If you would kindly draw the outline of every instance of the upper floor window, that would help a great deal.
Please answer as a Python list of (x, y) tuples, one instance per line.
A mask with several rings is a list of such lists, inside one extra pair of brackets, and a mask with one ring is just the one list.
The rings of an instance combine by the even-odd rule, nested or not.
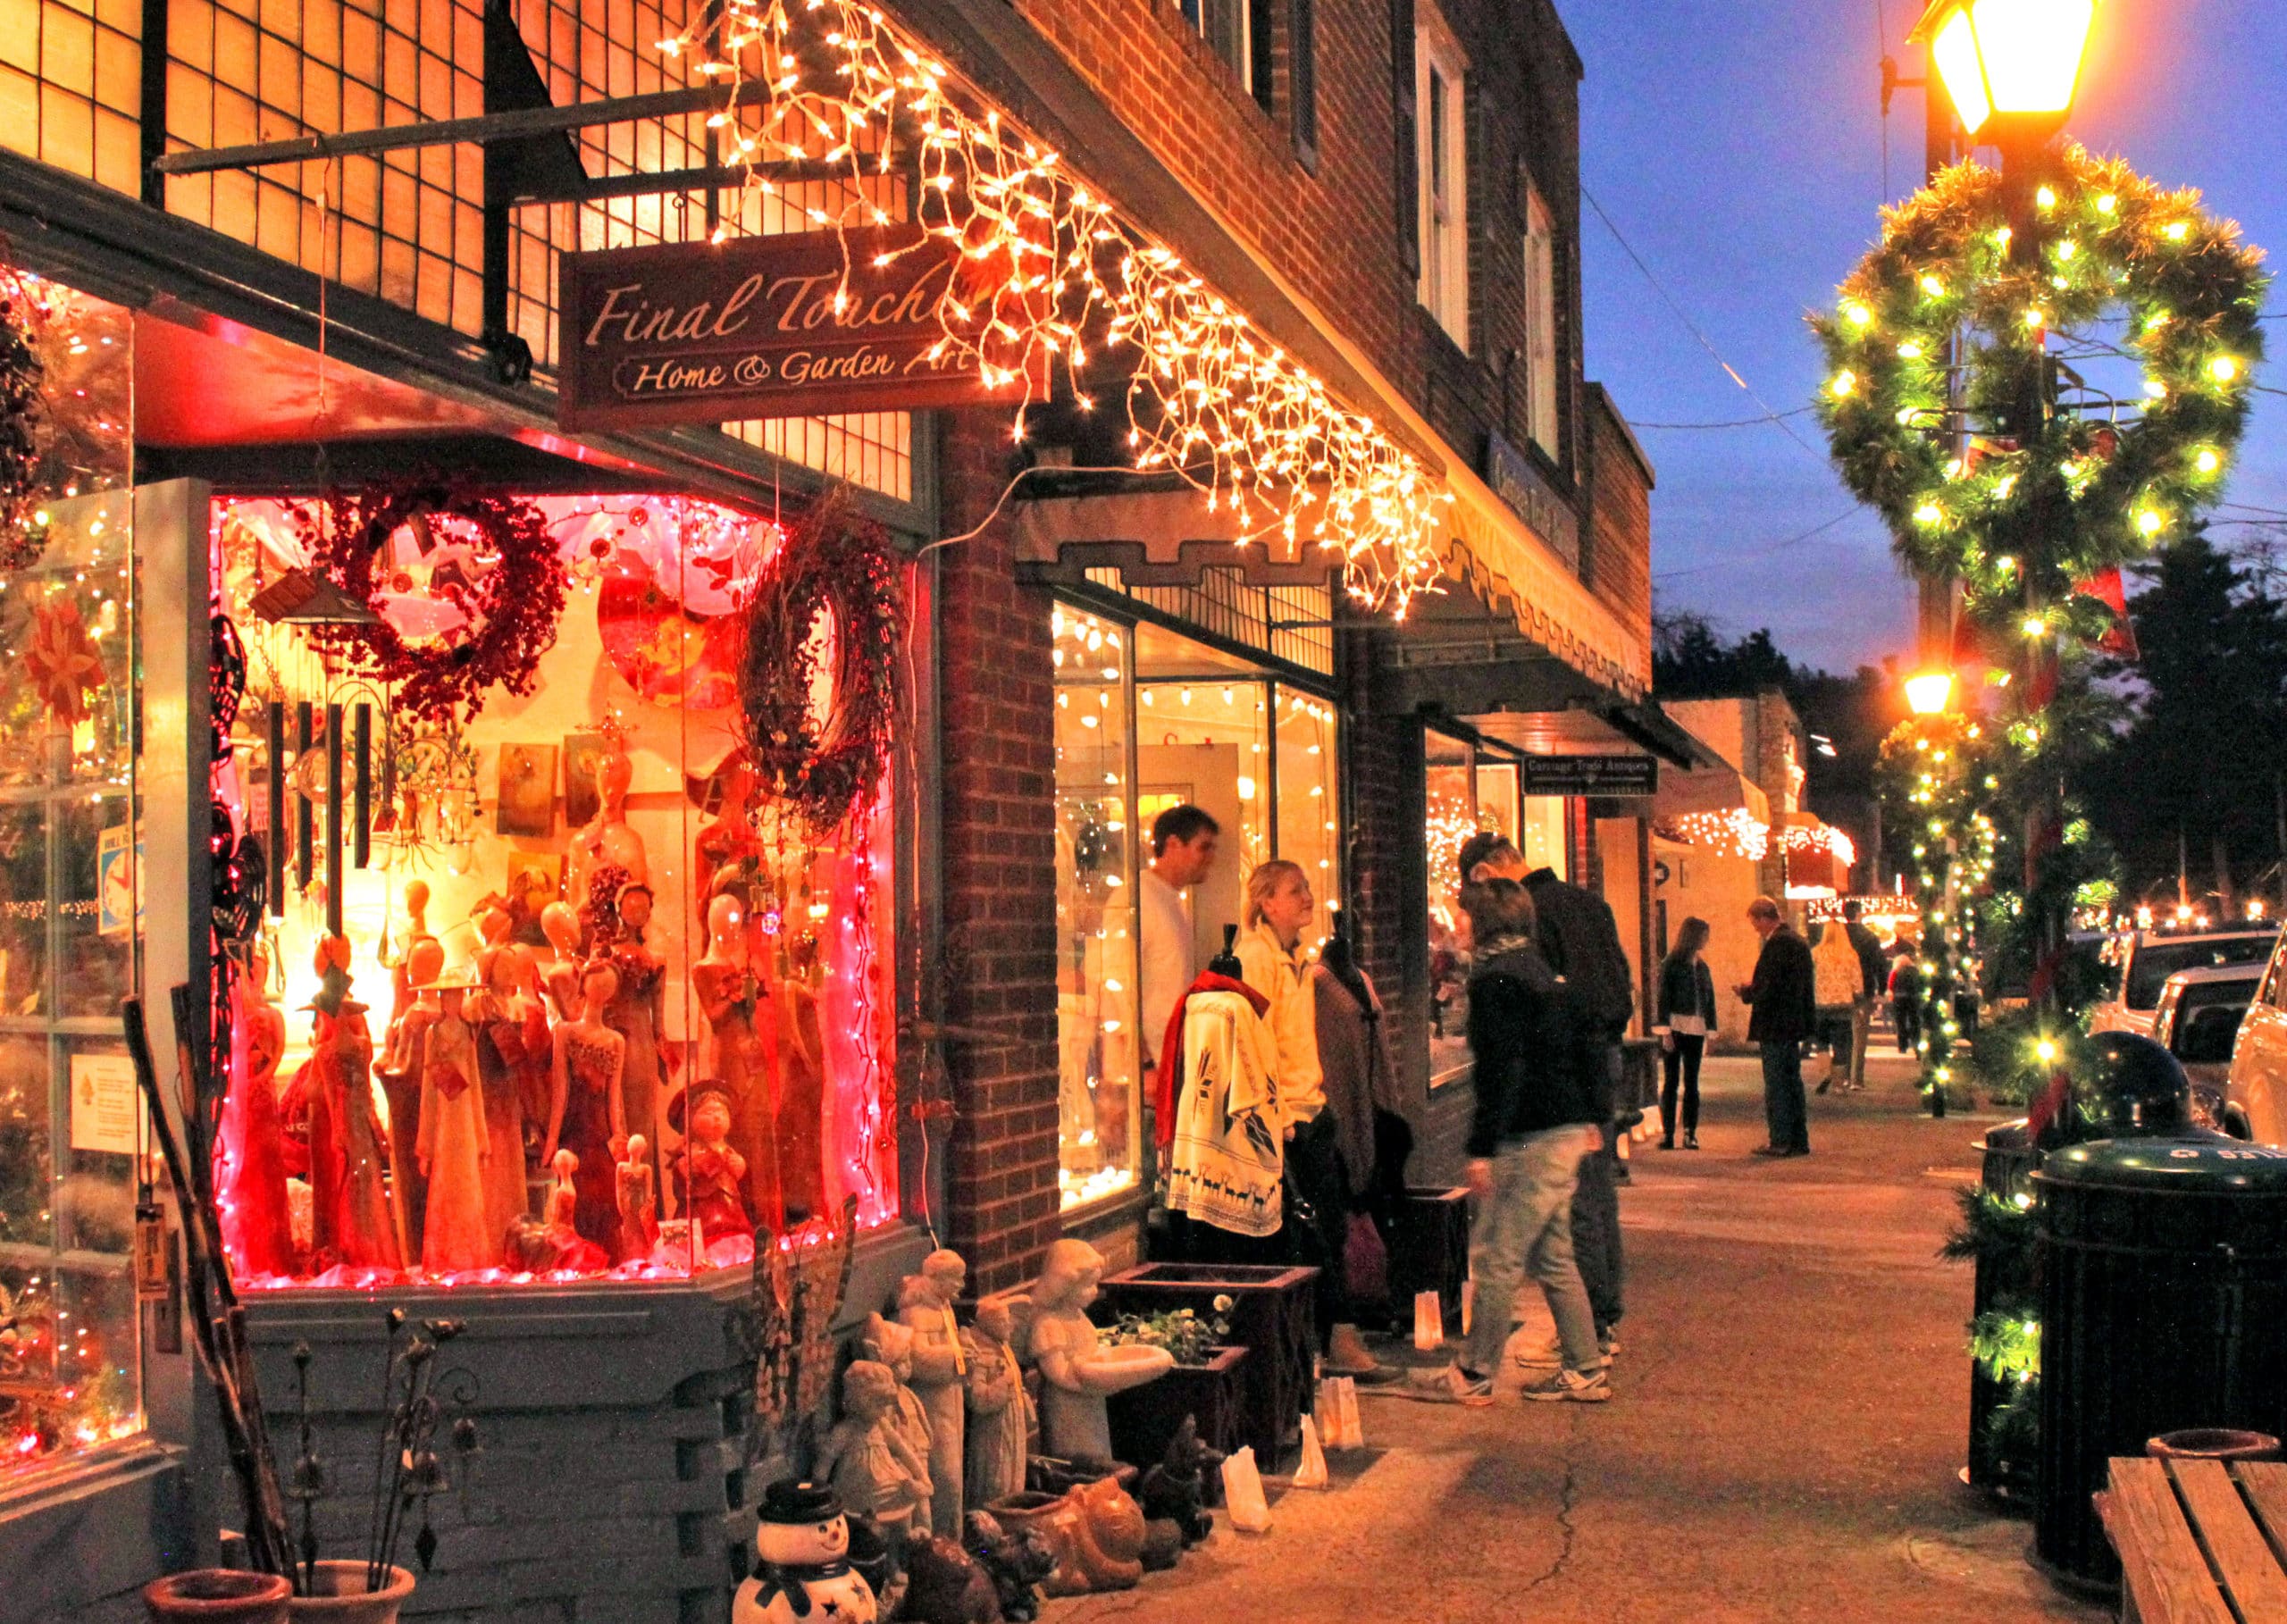
[(1269, 112), (1271, 108), (1273, 32), (1267, 0), (1180, 0), (1183, 18), (1229, 68), (1250, 95)]
[(1457, 40), (1438, 17), (1425, 7), (1419, 14), (1415, 54), (1420, 261), (1417, 297), (1456, 344), (1468, 348), (1468, 179), (1465, 107), (1466, 61)]
[(1526, 202), (1526, 231), (1523, 249), (1528, 331), (1527, 430), (1530, 439), (1552, 457), (1559, 456), (1559, 349), (1554, 215), (1541, 194), (1529, 185)]

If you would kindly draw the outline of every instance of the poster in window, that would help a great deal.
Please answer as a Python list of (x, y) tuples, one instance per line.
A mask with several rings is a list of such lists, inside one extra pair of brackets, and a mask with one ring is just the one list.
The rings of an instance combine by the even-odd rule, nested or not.
[(123, 1054), (77, 1052), (71, 1057), (70, 1144), (73, 1150), (133, 1155), (138, 1151), (138, 1092), (133, 1063)]

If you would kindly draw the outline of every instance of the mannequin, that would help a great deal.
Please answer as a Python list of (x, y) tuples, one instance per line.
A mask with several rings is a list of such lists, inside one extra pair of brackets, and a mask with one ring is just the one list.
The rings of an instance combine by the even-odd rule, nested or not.
[(578, 1196), (574, 1222), (582, 1236), (607, 1250), (616, 1237), (618, 1218), (615, 1167), (625, 1147), (625, 1119), (622, 1086), (626, 1040), (602, 1022), (599, 1015), (617, 992), (618, 975), (607, 962), (590, 963), (581, 978), (582, 1016), (556, 1027), (552, 1042), (551, 1105), (541, 1159), (552, 1163), (559, 1145), (574, 1151), (579, 1164), (572, 1177)]
[(408, 961), (413, 945), (423, 939), (433, 939), (427, 928), (426, 916), (431, 892), (426, 883), (417, 880), (407, 883), (403, 895), (408, 923), (400, 950), (393, 960), (389, 961), (392, 975), (392, 1003), (384, 1034), (391, 1034), (414, 1000)]
[(555, 956), (541, 982), (557, 1022), (577, 1019), (582, 1009), (580, 991), (580, 927), (577, 911), (566, 902), (548, 903), (540, 916), (541, 928)]
[(996, 1298), (979, 1302), (976, 1314), (968, 1377), (964, 1493), (968, 1509), (982, 1510), (1026, 1488), (1028, 1444), (1035, 1412), (1013, 1346), (1013, 1316), (1008, 1301)]
[(753, 768), (742, 750), (733, 754), (717, 772), (723, 797), (716, 817), (702, 829), (694, 842), (694, 878), (708, 888), (709, 896), (720, 894), (724, 870), (733, 865), (748, 866), (760, 856), (760, 844), (752, 826), (751, 804), (756, 783)]
[(618, 892), (619, 941), (592, 944), (598, 958), (607, 957), (617, 973), (617, 990), (601, 1013), (604, 1023), (625, 1039), (621, 1087), (624, 1117), (624, 1133), (643, 1136), (648, 1145), (658, 1143), (658, 1114), (662, 1105), (662, 1057), (659, 1035), (664, 1027), (665, 966), (644, 942), (654, 902), (649, 886), (632, 881)]
[(747, 1168), (744, 1156), (728, 1142), (733, 1122), (731, 1097), (715, 1083), (700, 1083), (672, 1098), (666, 1115), (670, 1127), (687, 1137), (671, 1158), (672, 1174), (686, 1201), (688, 1215), (700, 1226), (697, 1243), (700, 1251), (727, 1235), (750, 1235), (756, 1226), (743, 1197)]
[[(364, 1005), (346, 999), (334, 1017), (319, 1021), (313, 1059), (327, 1126), (333, 1176), (323, 1182), (314, 1177), (317, 1250), (323, 1254), (331, 1247), (335, 1261), (358, 1268), (402, 1268), (403, 1256), (385, 1191), (385, 1171), (390, 1147), (373, 1111), (371, 1069), (374, 1052)], [(319, 1154), (317, 1106), (313, 1102), (313, 1174)], [(324, 1268), (327, 1258), (313, 1260)]]
[(550, 1091), (548, 1027), (542, 1006), (524, 989), (531, 973), (527, 950), (512, 942), (492, 950), (485, 968), (485, 985), (469, 997), (463, 1010), (473, 1031), (477, 1067), (482, 1084), (490, 1156), (485, 1165), (486, 1215), (490, 1233), (498, 1243), (515, 1218), (528, 1215), (531, 1204), (526, 1143), (528, 1130), (547, 1119)]
[(899, 1298), (900, 1319), (913, 1331), (911, 1385), (929, 1419), (933, 1528), (937, 1534), (959, 1539), (964, 1511), (966, 1393), (969, 1358), (952, 1306), (966, 1293), (967, 1265), (958, 1253), (942, 1248), (926, 1256), (919, 1273), (903, 1280)]
[(643, 1134), (632, 1133), (627, 1139), (625, 1158), (616, 1165), (616, 1189), (619, 1217), (617, 1258), (623, 1261), (648, 1259), (658, 1238), (657, 1174), (649, 1160), (649, 1147)]
[(1106, 1349), (1085, 1310), (1095, 1298), (1105, 1263), (1101, 1254), (1085, 1241), (1066, 1238), (1050, 1245), (1035, 1293), (1030, 1351), (1041, 1375), (1041, 1444), (1045, 1453), (1069, 1460), (1111, 1458), (1111, 1447), (1105, 1399), (1108, 1394), (1151, 1381), (1173, 1366), (1168, 1350), (1137, 1344)]
[(287, 1175), (276, 1072), (286, 1044), (285, 1016), (267, 1000), (270, 958), (258, 941), (250, 950), (247, 975), (238, 984), (238, 1027), (244, 1035), (243, 1060), (227, 1092), (220, 1128), (222, 1165), (216, 1168), (222, 1235), (234, 1268), (246, 1277), (290, 1274), (293, 1261), (286, 1185)]
[(648, 858), (641, 838), (626, 821), (626, 802), (632, 784), (632, 765), (618, 738), (610, 738), (599, 758), (597, 773), (600, 806), (595, 818), (574, 835), (571, 842), (567, 896), (575, 909), (584, 908), (589, 900), (591, 881), (598, 868), (616, 865), (632, 883), (649, 883)]
[(422, 1263), (431, 1274), (482, 1269), (496, 1265), (505, 1226), (494, 1229), (489, 1218), (486, 1182), (491, 1151), (473, 1032), (464, 1015), (468, 982), (454, 977), (433, 984), (440, 999), (440, 1012), (423, 1039), (421, 1125), (417, 1144), (420, 1168), (428, 1185)]
[(743, 903), (734, 895), (716, 895), (708, 904), (708, 948), (690, 972), (691, 990), (712, 1031), (714, 1073), (731, 1105), (733, 1137), (747, 1173), (746, 1209), (775, 1223), (783, 1218), (776, 1181), (772, 1176), (778, 1143), (774, 1137), (774, 1059), (756, 1029), (757, 1005), (764, 992), (749, 967)]
[(391, 1183), (400, 1233), (409, 1256), (422, 1255), (427, 1198), (426, 1177), (416, 1164), (422, 1106), (422, 1067), (427, 1032), (442, 1013), (436, 992), (422, 990), (442, 974), (446, 956), (440, 942), (424, 934), (412, 941), (398, 974), (407, 981), (407, 1006), (387, 1031), (378, 1072), (389, 1104), (391, 1147)]

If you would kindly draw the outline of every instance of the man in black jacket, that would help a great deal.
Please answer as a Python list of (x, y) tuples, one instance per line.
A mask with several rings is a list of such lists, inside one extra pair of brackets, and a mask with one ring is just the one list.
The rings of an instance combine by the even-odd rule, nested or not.
[(1751, 983), (1737, 987), (1738, 995), (1752, 1007), (1747, 1037), (1759, 1047), (1763, 1078), (1769, 1143), (1753, 1153), (1772, 1158), (1809, 1155), (1806, 1102), (1801, 1072), (1801, 1046), (1815, 1029), (1814, 972), (1810, 948), (1786, 923), (1779, 904), (1766, 897), (1757, 897), (1747, 910), (1749, 923), (1763, 941)]

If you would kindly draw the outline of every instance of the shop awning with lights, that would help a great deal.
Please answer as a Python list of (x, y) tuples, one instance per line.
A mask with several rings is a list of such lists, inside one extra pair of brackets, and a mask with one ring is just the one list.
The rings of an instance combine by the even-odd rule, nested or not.
[(1849, 889), (1850, 868), (1856, 858), (1855, 844), (1847, 833), (1806, 812), (1785, 814), (1776, 833), (1786, 868), (1788, 898), (1800, 900), (1832, 897)]
[(1715, 854), (1758, 861), (1768, 852), (1771, 813), (1766, 793), (1728, 764), (1663, 776), (1652, 809), (1655, 826), (1670, 837)]

